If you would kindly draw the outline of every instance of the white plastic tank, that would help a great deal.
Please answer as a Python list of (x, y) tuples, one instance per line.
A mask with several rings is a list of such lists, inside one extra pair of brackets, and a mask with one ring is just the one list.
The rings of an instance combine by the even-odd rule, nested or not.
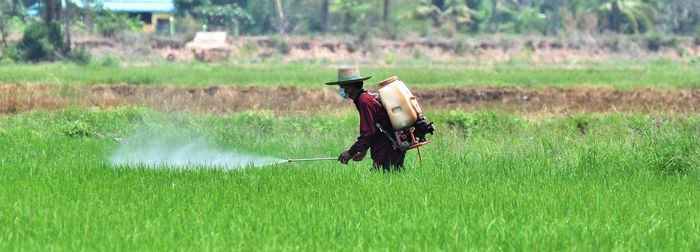
[(380, 82), (381, 88), (377, 91), (382, 104), (387, 111), (393, 128), (397, 130), (412, 126), (416, 123), (417, 119), (421, 113), (421, 109), (417, 102), (415, 97), (404, 83), (395, 76), (394, 76)]

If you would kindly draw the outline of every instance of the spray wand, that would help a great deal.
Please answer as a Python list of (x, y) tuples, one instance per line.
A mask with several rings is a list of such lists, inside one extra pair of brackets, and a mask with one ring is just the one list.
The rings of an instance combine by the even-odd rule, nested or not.
[(336, 160), (339, 158), (335, 157), (323, 157), (321, 158), (312, 158), (294, 159), (289, 159), (286, 161), (290, 163), (295, 162), (304, 162), (317, 161), (321, 161)]

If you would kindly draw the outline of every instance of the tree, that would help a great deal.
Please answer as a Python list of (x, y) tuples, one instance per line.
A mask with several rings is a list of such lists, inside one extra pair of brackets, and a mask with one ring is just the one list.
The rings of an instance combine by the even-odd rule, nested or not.
[(94, 21), (95, 17), (97, 14), (95, 10), (96, 6), (95, 5), (95, 0), (84, 0), (84, 5), (79, 14), (80, 16), (83, 20), (85, 28), (88, 33), (92, 33), (93, 31), (94, 25)]
[(552, 11), (551, 9), (552, 16), (550, 28), (549, 30), (553, 33), (551, 34), (558, 35), (559, 33), (559, 26), (560, 28), (562, 22), (561, 13), (561, 1), (563, 0), (552, 0)]
[(607, 28), (618, 33), (622, 32), (623, 24), (628, 26), (627, 32), (639, 33), (640, 30), (647, 31), (653, 29), (654, 23), (652, 20), (655, 19), (656, 13), (654, 8), (649, 4), (641, 0), (607, 0), (599, 8), (598, 12), (604, 20), (607, 20)]
[(9, 13), (12, 8), (12, 2), (7, 1), (3, 0), (0, 0), (0, 36), (2, 36), (3, 49), (8, 47), (7, 41), (7, 37), (9, 32), (8, 30), (8, 26), (10, 21), (10, 17)]
[(489, 26), (489, 30), (499, 32), (502, 30), (513, 30), (513, 26), (516, 25), (517, 18), (523, 8), (528, 7), (529, 3), (528, 0), (522, 3), (516, 0), (490, 0), (491, 2)]
[[(245, 34), (269, 34), (273, 32), (279, 32), (279, 25), (276, 11), (274, 1), (268, 0), (258, 0), (252, 1), (239, 1), (237, 2), (251, 18), (251, 22), (240, 23), (240, 31)], [(281, 1), (283, 11), (289, 8), (285, 8), (287, 0)], [(286, 11), (285, 12), (285, 28), (289, 18)]]
[(383, 22), (385, 26), (388, 24), (389, 20), (390, 10), (389, 11), (390, 5), (390, 0), (384, 0), (383, 3)]
[(323, 0), (321, 6), (322, 33), (325, 34), (328, 32), (329, 26), (329, 0)]
[(664, 23), (671, 32), (682, 34), (691, 34), (695, 31), (700, 31), (700, 1), (696, 0), (669, 0), (664, 2), (663, 11), (664, 12), (663, 19)]
[(281, 0), (273, 0), (277, 16), (277, 28), (278, 34), (283, 35), (285, 34), (285, 19), (284, 14), (283, 7), (280, 1)]
[(102, 10), (99, 14), (95, 16), (95, 20), (97, 30), (105, 37), (110, 37), (114, 36), (117, 32), (122, 31), (133, 31), (140, 30), (143, 25), (139, 19), (135, 18), (130, 18), (127, 14), (123, 13), (116, 13), (110, 10)]
[(44, 17), (44, 21), (48, 24), (59, 21), (61, 17), (61, 0), (44, 0), (45, 6), (43, 10)]
[(450, 25), (467, 24), (471, 22), (472, 12), (466, 4), (460, 1), (452, 0), (420, 0), (418, 5), (412, 14), (413, 18), (424, 19), (428, 19), (432, 20), (432, 26), (435, 28), (439, 28), (448, 22)]
[(66, 40), (62, 49), (66, 53), (71, 51), (72, 35), (72, 27), (77, 15), (76, 10), (79, 8), (71, 1), (66, 1), (66, 5), (64, 11), (63, 19), (64, 23), (65, 39)]
[(210, 27), (228, 30), (236, 34), (241, 25), (246, 25), (255, 23), (253, 17), (241, 6), (249, 3), (246, 1), (224, 0), (175, 0), (175, 5), (181, 13), (188, 13), (195, 18), (202, 20)]
[[(61, 27), (61, 13), (62, 11), (61, 0), (45, 0), (45, 4), (43, 9), (44, 21), (46, 28), (46, 35), (49, 42), (53, 45), (52, 49), (56, 55), (48, 55), (47, 59), (51, 60), (55, 59), (59, 59), (64, 55), (70, 51), (70, 44), (66, 43), (64, 34)], [(38, 33), (42, 31), (41, 29), (37, 29)], [(31, 40), (27, 40), (28, 43), (31, 43)], [(40, 39), (40, 36), (36, 37)]]
[(365, 34), (367, 31), (365, 22), (367, 17), (367, 12), (370, 10), (371, 6), (368, 2), (361, 0), (332, 0), (329, 7), (330, 13), (336, 14), (340, 18), (339, 27), (340, 32), (351, 34)]

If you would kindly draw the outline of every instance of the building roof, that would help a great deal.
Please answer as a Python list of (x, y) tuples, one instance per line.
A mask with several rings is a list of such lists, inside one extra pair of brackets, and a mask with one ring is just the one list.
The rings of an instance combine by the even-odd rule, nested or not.
[[(138, 13), (177, 13), (173, 0), (94, 0), (92, 3), (95, 9), (107, 9), (115, 12)], [(37, 2), (37, 3), (27, 8), (27, 15), (32, 16), (38, 16), (41, 11), (41, 2)], [(69, 0), (81, 8), (85, 5), (84, 0)], [(63, 6), (65, 6), (65, 0), (62, 0)]]
[(139, 12), (172, 13), (177, 13), (173, 0), (103, 0), (99, 2), (101, 2), (104, 9), (107, 9), (116, 12), (128, 12), (132, 13)]

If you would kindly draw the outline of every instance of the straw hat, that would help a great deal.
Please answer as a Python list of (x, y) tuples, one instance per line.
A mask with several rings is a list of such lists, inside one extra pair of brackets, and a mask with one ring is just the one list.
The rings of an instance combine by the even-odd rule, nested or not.
[(337, 81), (324, 83), (327, 85), (339, 85), (358, 82), (361, 82), (371, 78), (373, 76), (362, 77), (357, 66), (352, 66), (350, 67), (342, 67), (338, 69), (338, 74)]

